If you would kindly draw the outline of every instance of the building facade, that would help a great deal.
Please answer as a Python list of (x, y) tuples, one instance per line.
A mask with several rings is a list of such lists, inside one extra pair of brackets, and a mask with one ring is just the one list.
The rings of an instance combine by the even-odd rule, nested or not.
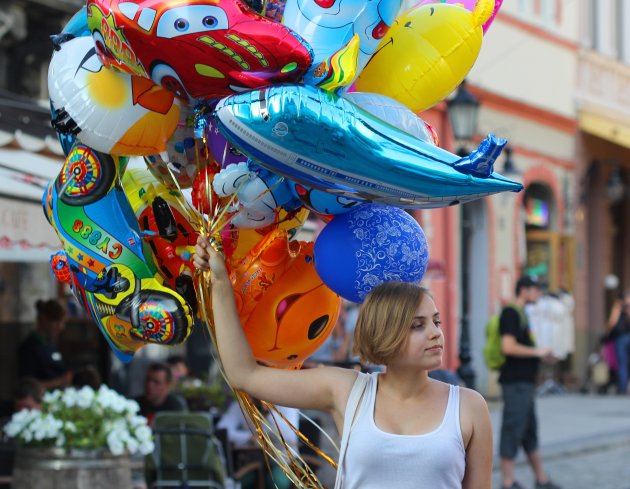
[[(515, 281), (524, 271), (538, 276), (550, 291), (566, 290), (575, 297), (575, 348), (568, 367), (578, 381), (585, 376), (587, 356), (596, 348), (614, 295), (630, 286), (630, 258), (628, 252), (629, 229), (624, 219), (630, 203), (626, 191), (630, 170), (630, 28), (630, 5), (618, 0), (505, 0), (503, 7), (486, 35), (480, 56), (467, 79), (469, 89), (481, 101), (478, 135), (470, 143), (454, 140), (444, 101), (420, 115), (436, 129), (443, 147), (455, 153), (464, 145), (469, 151), (490, 131), (509, 140), (510, 160), (500, 157), (495, 170), (523, 183), (525, 190), (519, 194), (502, 194), (461, 206), (414, 212), (429, 241), (431, 258), (425, 278), (443, 314), (447, 344), (444, 367), (454, 370), (460, 366), (461, 331), (469, 331), (471, 364), (476, 375), (476, 388), (485, 393), (496, 394), (496, 378), (484, 365), (482, 354), (487, 319), (512, 298)], [(59, 171), (63, 156), (48, 122), (47, 69), (52, 49), (48, 36), (58, 32), (73, 13), (84, 4), (82, 0), (10, 0), (0, 4), (0, 200), (0, 319), (4, 324), (32, 322), (34, 299), (66, 294), (50, 274), (47, 261), (58, 240), (41, 213), (39, 199), (43, 185)], [(0, 331), (6, 341), (17, 338), (8, 327)]]
[[(535, 274), (550, 292), (563, 291), (574, 293), (576, 278), (576, 220), (574, 207), (579, 199), (577, 175), (580, 165), (575, 94), (579, 45), (579, 10), (570, 2), (561, 0), (506, 2), (486, 35), (480, 55), (467, 78), (467, 87), (480, 101), (480, 110), (477, 143), (489, 132), (508, 139), (509, 162), (502, 156), (494, 170), (522, 183), (526, 189), (518, 194), (501, 194), (455, 208), (423, 212), (419, 220), (429, 229), (431, 257), (429, 279), (442, 309), (446, 311), (449, 352), (446, 359), (446, 367), (458, 369), (461, 331), (467, 328), (470, 339), (471, 363), (476, 376), (475, 388), (489, 395), (497, 394), (496, 373), (487, 371), (482, 354), (487, 320), (513, 298), (515, 282), (522, 273)], [(453, 140), (443, 104), (420, 116), (436, 124), (445, 147), (455, 153), (462, 143)], [(574, 354), (565, 368), (577, 373), (579, 369), (573, 360)], [(438, 278), (432, 278), (430, 270), (435, 270)]]
[(581, 0), (580, 5), (580, 39), (578, 55), (578, 73), (575, 97), (578, 123), (578, 152), (581, 163), (577, 177), (578, 195), (574, 207), (577, 239), (576, 258), (576, 296), (577, 300), (576, 333), (580, 354), (579, 362), (585, 369), (587, 354), (598, 350), (601, 338), (605, 332), (608, 314), (614, 300), (630, 287), (630, 229), (628, 217), (630, 210), (628, 187), (630, 168), (630, 5), (624, 1), (602, 0)]

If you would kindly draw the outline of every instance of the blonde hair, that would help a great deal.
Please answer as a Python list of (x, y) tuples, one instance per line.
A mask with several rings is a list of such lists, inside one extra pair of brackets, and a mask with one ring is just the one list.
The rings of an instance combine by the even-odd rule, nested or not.
[(387, 364), (400, 353), (407, 339), (413, 319), (417, 310), (425, 296), (430, 294), (428, 290), (414, 283), (398, 282), (385, 282), (374, 289), (370, 292), (361, 306), (359, 312), (354, 332), (353, 349), (353, 355), (359, 355), (362, 362), (383, 365)]

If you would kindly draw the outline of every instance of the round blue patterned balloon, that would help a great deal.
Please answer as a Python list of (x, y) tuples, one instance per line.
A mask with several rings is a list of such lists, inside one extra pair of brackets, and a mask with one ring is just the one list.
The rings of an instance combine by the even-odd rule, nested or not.
[(386, 281), (419, 282), (425, 273), (429, 257), (427, 243), (423, 230), (411, 215), (399, 208), (373, 204), (364, 204), (346, 213), (335, 216), (325, 227), (316, 240), (314, 250), (315, 267), (320, 277), (329, 288), (344, 298), (360, 304), (372, 289)]

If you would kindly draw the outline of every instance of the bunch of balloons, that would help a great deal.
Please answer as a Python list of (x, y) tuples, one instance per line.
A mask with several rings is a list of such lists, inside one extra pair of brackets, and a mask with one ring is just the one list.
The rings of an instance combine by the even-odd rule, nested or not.
[[(44, 209), (65, 250), (51, 260), (56, 276), (70, 284), (121, 360), (127, 361), (145, 344), (177, 345), (186, 339), (201, 308), (191, 258), (199, 232), (210, 233), (223, 244), (245, 333), (258, 360), (283, 369), (297, 366), (325, 341), (337, 318), (342, 297), (360, 303), (373, 287), (387, 280), (420, 281), (427, 267), (428, 249), (421, 227), (403, 210), (449, 206), (503, 191), (519, 191), (521, 186), (493, 172), (493, 164), (506, 141), (490, 135), (465, 158), (440, 149), (435, 131), (416, 114), (446, 97), (461, 82), (476, 60), (485, 33), (501, 5), (501, 0), (425, 1), (402, 13), (400, 0), (269, 0), (247, 4), (245, 0), (89, 0), (56, 37), (49, 72), (51, 118), (67, 157), (59, 176), (49, 184), (44, 196)], [(311, 211), (328, 223), (314, 243), (299, 242), (294, 238)], [(144, 157), (147, 169), (126, 169), (131, 156)], [(190, 188), (192, 203), (181, 192)]]

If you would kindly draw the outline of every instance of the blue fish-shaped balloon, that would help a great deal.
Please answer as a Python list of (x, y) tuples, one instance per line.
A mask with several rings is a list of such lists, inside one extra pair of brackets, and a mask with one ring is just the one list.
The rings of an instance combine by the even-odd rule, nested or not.
[(358, 200), (369, 201), (405, 208), (437, 208), (467, 202), (489, 195), (505, 191), (521, 191), (523, 186), (493, 172), (493, 164), (506, 141), (491, 135), (470, 155), (463, 158), (427, 143), (370, 114), (349, 101), (311, 86), (283, 84), (227, 97), (218, 103), (215, 114), (224, 136), (244, 153), (262, 165), (294, 181), (330, 193)]

